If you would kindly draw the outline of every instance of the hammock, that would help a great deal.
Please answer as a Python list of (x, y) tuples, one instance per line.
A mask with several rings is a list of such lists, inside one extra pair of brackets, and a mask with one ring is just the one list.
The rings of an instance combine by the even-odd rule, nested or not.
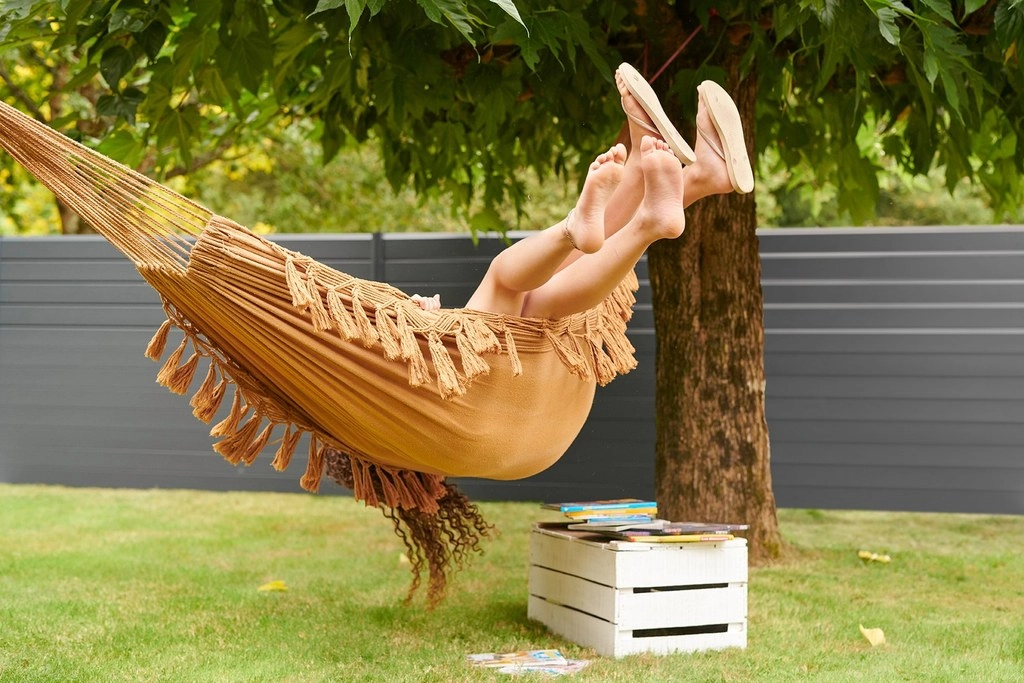
[[(132, 261), (144, 279), (159, 293), (167, 318), (145, 351), (148, 358), (165, 359), (156, 381), (182, 395), (202, 376), (190, 403), (198, 420), (209, 423), (231, 395), (228, 414), (209, 433), (220, 440), (212, 447), (231, 463), (250, 465), (267, 446), (278, 445), (272, 467), (285, 470), (301, 438), (308, 434), (309, 452), (301, 487), (316, 492), (332, 451), (347, 454), (354, 496), (368, 504), (435, 512), (447, 476), (519, 479), (546, 469), (562, 455), (581, 430), (592, 405), (595, 388), (636, 367), (633, 349), (625, 334), (637, 285), (633, 274), (596, 308), (560, 320), (530, 319), (459, 309), (424, 312), (408, 295), (386, 284), (352, 277), (271, 242), (0, 102), (0, 145), (64, 202)], [(181, 342), (168, 343), (175, 327)]]

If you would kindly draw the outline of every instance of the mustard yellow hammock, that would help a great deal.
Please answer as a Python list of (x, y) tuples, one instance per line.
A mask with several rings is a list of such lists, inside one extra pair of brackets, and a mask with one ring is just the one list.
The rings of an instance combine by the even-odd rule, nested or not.
[(300, 485), (315, 492), (326, 470), (352, 487), (355, 497), (369, 504), (432, 515), (449, 492), (445, 476), (521, 479), (547, 468), (565, 452), (588, 416), (596, 387), (635, 367), (634, 350), (624, 332), (634, 304), (635, 276), (624, 282), (599, 307), (561, 320), (525, 319), (460, 308), (426, 313), (402, 291), (386, 284), (354, 278), (267, 240), (0, 102), (0, 144), (60, 199), (134, 262), (141, 275), (160, 295), (167, 318), (145, 351), (154, 361), (163, 358), (172, 327), (184, 333), (158, 372), (157, 382), (182, 395), (203, 375), (191, 400), (196, 418), (209, 423), (230, 394), (230, 412), (210, 430), (220, 440), (212, 447), (230, 462), (250, 464), (265, 448), (278, 444), (272, 467), (285, 470), (302, 435), (309, 435), (309, 457)]

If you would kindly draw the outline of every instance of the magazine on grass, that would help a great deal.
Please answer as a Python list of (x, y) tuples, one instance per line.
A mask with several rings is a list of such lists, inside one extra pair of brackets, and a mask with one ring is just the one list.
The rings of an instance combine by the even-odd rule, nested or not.
[(482, 653), (466, 655), (467, 661), (476, 666), (491, 668), (500, 667), (521, 667), (526, 668), (560, 666), (566, 665), (567, 661), (559, 650), (551, 649), (520, 651), (504, 653)]

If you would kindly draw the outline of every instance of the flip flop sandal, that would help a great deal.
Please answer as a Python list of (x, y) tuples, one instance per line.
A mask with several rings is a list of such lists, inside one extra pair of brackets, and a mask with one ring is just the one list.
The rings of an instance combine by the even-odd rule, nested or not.
[(627, 88), (632, 95), (651, 118), (654, 123), (655, 128), (633, 116), (627, 114), (632, 121), (653, 133), (659, 134), (670, 147), (677, 158), (686, 166), (696, 161), (696, 157), (692, 149), (681, 136), (666, 114), (655, 92), (641, 74), (633, 67), (627, 63), (621, 63), (617, 71), (622, 74)]
[(743, 194), (751, 192), (754, 186), (754, 179), (744, 140), (740, 115), (736, 106), (730, 95), (716, 82), (705, 80), (698, 86), (697, 91), (708, 109), (709, 115), (721, 142), (721, 147), (716, 143), (709, 133), (697, 126), (698, 132), (715, 152), (725, 160), (733, 189), (738, 193)]

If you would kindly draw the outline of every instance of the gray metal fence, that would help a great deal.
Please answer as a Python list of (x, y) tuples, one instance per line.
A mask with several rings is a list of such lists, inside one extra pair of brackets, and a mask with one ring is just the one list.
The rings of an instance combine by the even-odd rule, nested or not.
[[(765, 302), (767, 401), (775, 491), (779, 506), (800, 507), (1024, 513), (1024, 227), (885, 229), (760, 230)], [(230, 466), (211, 451), (207, 429), (192, 417), (188, 403), (153, 382), (158, 366), (141, 355), (163, 317), (157, 297), (124, 258), (99, 237), (0, 238), (0, 481), (76, 485), (298, 491), (299, 471), (273, 472), (266, 456), (247, 468)], [(590, 421), (568, 453), (552, 469), (519, 482), (461, 481), (460, 486), (475, 499), (538, 500), (651, 494), (653, 490), (654, 409), (653, 332), (645, 265), (640, 263), (642, 287), (630, 333), (641, 367), (599, 390)], [(483, 238), (477, 246), (465, 235), (278, 235), (278, 242), (359, 277), (387, 281), (408, 292), (440, 293), (446, 305), (463, 304), (502, 242)]]

